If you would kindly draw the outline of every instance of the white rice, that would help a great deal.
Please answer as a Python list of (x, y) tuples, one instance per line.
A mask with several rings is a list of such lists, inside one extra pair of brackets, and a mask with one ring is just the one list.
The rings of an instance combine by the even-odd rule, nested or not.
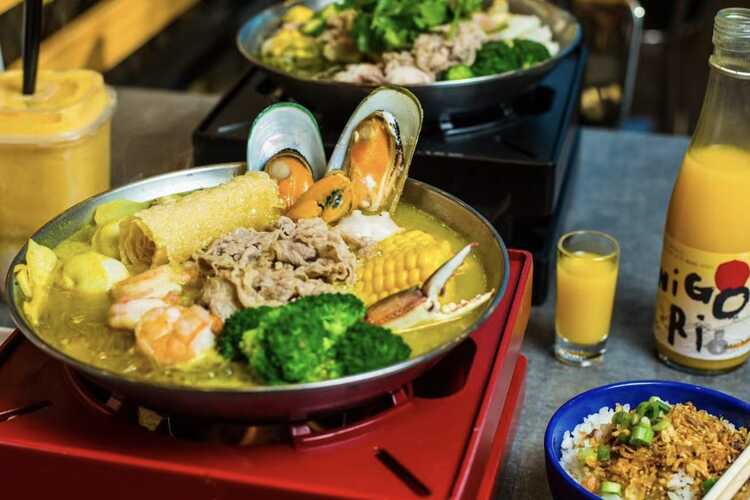
[(691, 500), (695, 498), (695, 496), (690, 488), (694, 481), (693, 478), (686, 474), (683, 470), (680, 470), (672, 476), (667, 484), (668, 491), (667, 494), (670, 500)]
[[(561, 447), (561, 454), (560, 465), (573, 477), (580, 482), (584, 476), (584, 470), (577, 457), (577, 450), (592, 444), (595, 441), (602, 440), (611, 430), (613, 426), (611, 420), (615, 413), (615, 409), (607, 407), (602, 407), (597, 413), (591, 414), (584, 418), (583, 422), (579, 424), (571, 431), (566, 431), (563, 436)], [(630, 411), (630, 405), (622, 405), (624, 411)], [(594, 439), (589, 438), (593, 435)]]
[[(611, 421), (617, 409), (609, 407), (602, 407), (598, 412), (589, 415), (571, 431), (566, 431), (563, 436), (561, 447), (561, 455), (560, 464), (579, 484), (584, 478), (584, 468), (577, 459), (577, 450), (589, 446), (595, 446), (597, 442), (601, 442), (611, 431), (613, 427)], [(695, 498), (691, 490), (694, 480), (683, 471), (679, 470), (670, 479), (667, 485), (668, 490), (667, 494), (670, 500), (691, 500)], [(624, 404), (615, 406), (625, 411), (630, 411), (630, 405)]]

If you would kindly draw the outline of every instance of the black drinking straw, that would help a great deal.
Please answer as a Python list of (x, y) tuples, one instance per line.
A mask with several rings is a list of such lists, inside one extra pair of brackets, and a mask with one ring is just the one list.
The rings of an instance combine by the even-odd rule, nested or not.
[(23, 68), (23, 95), (32, 95), (35, 91), (42, 26), (42, 16), (43, 0), (25, 0), (24, 5), (24, 37), (22, 50)]

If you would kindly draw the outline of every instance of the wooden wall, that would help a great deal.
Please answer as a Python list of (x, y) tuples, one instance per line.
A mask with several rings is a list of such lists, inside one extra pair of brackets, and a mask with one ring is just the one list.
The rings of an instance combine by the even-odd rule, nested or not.
[[(44, 39), (40, 59), (40, 67), (50, 69), (89, 68), (104, 72), (112, 68), (139, 48), (173, 21), (198, 2), (198, 0), (99, 0)], [(20, 37), (20, 11), (22, 7), (20, 0), (0, 0), (0, 18), (12, 15)], [(11, 55), (6, 52), (5, 58), (10, 67), (19, 67), (19, 50), (11, 51)], [(45, 15), (55, 7), (52, 0), (46, 2)], [(9, 25), (5, 23), (4, 29), (8, 31)]]

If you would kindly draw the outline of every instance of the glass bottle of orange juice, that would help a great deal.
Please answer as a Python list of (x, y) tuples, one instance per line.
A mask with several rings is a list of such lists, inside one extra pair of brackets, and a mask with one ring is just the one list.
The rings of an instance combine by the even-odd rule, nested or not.
[(750, 355), (750, 9), (733, 8), (719, 11), (714, 24), (714, 54), (709, 58), (710, 74), (700, 118), (674, 187), (667, 216), (658, 285), (654, 330), (659, 357), (669, 365), (700, 373), (720, 373), (739, 367)]

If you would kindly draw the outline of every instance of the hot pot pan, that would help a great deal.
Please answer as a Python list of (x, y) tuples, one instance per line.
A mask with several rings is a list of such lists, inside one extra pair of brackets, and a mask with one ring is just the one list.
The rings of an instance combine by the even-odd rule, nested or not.
[[(526, 69), (521, 69), (500, 74), (453, 81), (439, 81), (427, 84), (403, 85), (415, 94), (423, 106), (425, 120), (435, 122), (450, 114), (479, 110), (511, 99), (528, 91), (579, 45), (581, 38), (581, 28), (575, 17), (568, 12), (543, 0), (508, 0), (510, 11), (519, 14), (536, 15), (552, 30), (554, 40), (561, 46), (558, 53), (550, 59)], [(252, 64), (265, 70), (271, 79), (279, 85), (288, 95), (319, 112), (340, 113), (344, 110), (353, 110), (360, 101), (378, 85), (370, 85), (301, 78), (269, 65), (261, 61), (260, 52), (263, 41), (280, 25), (282, 16), (292, 5), (306, 5), (316, 11), (337, 0), (298, 0), (298, 1), (278, 3), (252, 16), (241, 28), (237, 36), (237, 44), (240, 51)]]
[[(495, 293), (485, 311), (471, 326), (451, 340), (422, 355), (379, 370), (322, 382), (224, 389), (197, 388), (128, 379), (120, 374), (76, 360), (49, 343), (26, 320), (21, 310), (22, 296), (11, 271), (6, 279), (11, 314), (18, 327), (28, 340), (41, 350), (117, 396), (169, 415), (180, 415), (239, 421), (275, 421), (300, 420), (312, 415), (347, 408), (385, 393), (391, 392), (411, 381), (435, 363), (491, 317), (505, 293), (509, 272), (508, 254), (504, 242), (491, 225), (476, 211), (451, 195), (426, 184), (409, 179), (404, 190), (403, 199), (434, 215), (480, 244), (477, 250), (487, 274), (489, 286), (495, 289)], [(104, 202), (124, 198), (136, 201), (144, 201), (172, 194), (218, 185), (245, 171), (244, 164), (234, 163), (184, 170), (139, 181), (89, 199), (69, 209), (42, 227), (32, 238), (41, 245), (54, 246), (68, 237), (91, 218), (95, 207)], [(10, 268), (24, 261), (26, 249), (25, 245), (14, 260)]]

